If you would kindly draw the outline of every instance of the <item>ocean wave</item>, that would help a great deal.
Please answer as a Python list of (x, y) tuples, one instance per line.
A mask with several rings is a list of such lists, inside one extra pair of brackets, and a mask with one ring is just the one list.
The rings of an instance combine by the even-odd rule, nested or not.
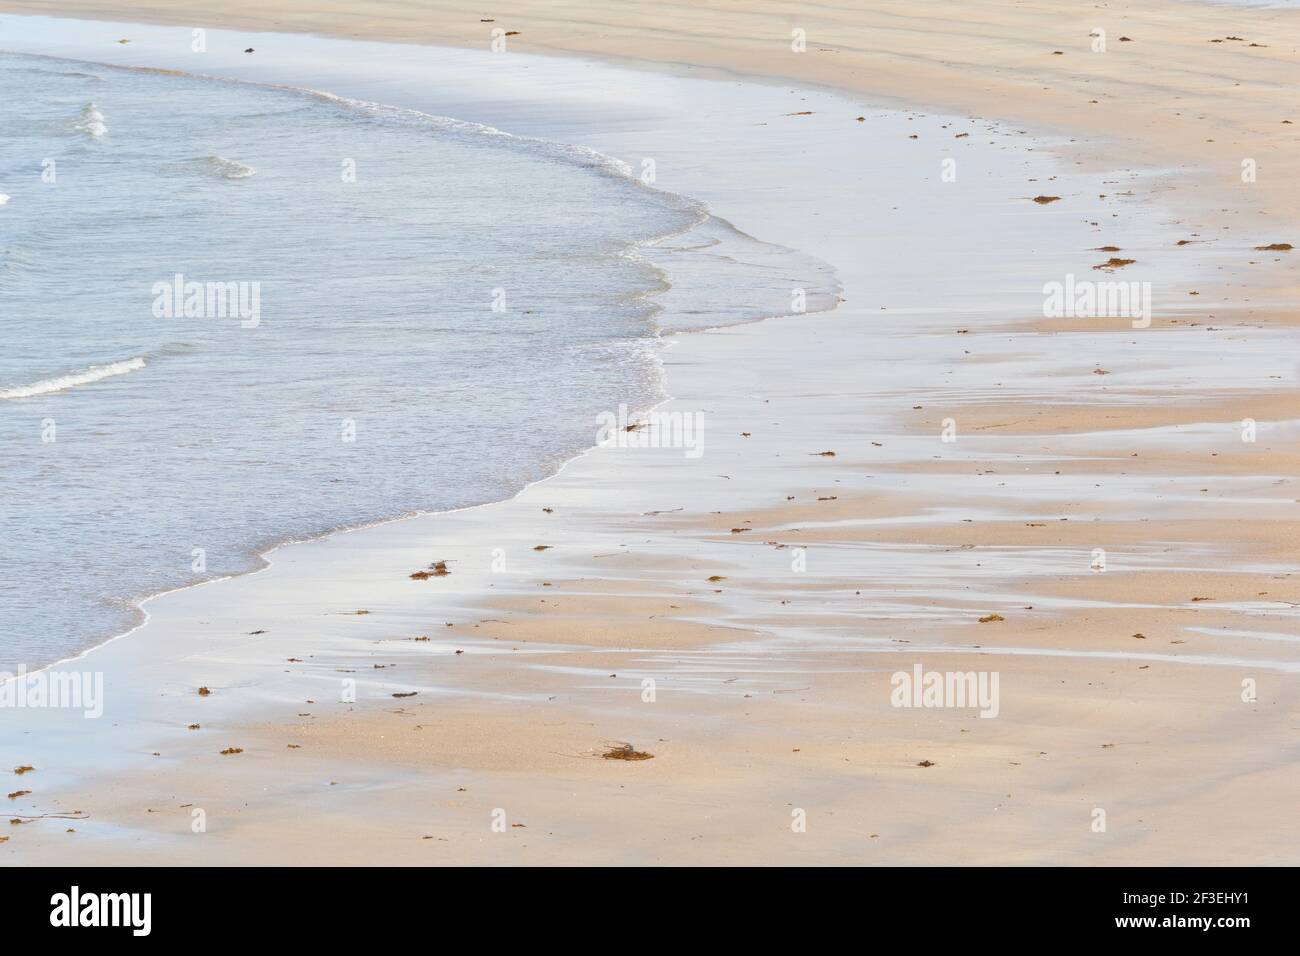
[(257, 173), (256, 169), (246, 164), (214, 154), (207, 156), (204, 160), (207, 170), (212, 174), (227, 179), (243, 179), (251, 177)]
[(44, 68), (32, 66), (16, 67), (5, 64), (2, 69), (6, 73), (31, 75), (52, 76), (91, 80), (97, 82), (106, 82), (104, 77), (86, 72)]
[(146, 363), (142, 356), (93, 367), (84, 370), (22, 386), (0, 391), (0, 399), (22, 399), (60, 392), (71, 388), (96, 382), (106, 378), (129, 373), (144, 368)]
[(646, 184), (629, 163), (588, 147), (511, 133), (489, 125), (423, 112), (418, 110), (348, 97), (316, 89), (276, 85), (271, 88), (312, 96), (319, 100), (347, 110), (356, 115), (394, 122), (412, 123), (445, 132), (492, 139), (515, 148), (615, 177), (656, 195), (662, 201), (694, 216), (697, 224), (708, 217), (706, 205), (700, 201)]
[(8, 203), (11, 197), (5, 194), (0, 193), (0, 207)]
[(95, 137), (100, 137), (108, 132), (104, 117), (94, 103), (88, 103), (82, 110), (79, 118), (72, 128)]

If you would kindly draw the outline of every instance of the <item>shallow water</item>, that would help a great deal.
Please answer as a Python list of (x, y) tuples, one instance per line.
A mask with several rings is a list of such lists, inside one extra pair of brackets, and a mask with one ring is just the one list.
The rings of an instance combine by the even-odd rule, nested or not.
[(0, 55), (0, 192), (11, 197), (0, 215), (0, 453), (0, 668), (46, 663), (123, 630), (139, 615), (134, 602), (147, 594), (257, 567), (257, 553), (278, 542), (419, 511), (456, 508), (509, 496), (596, 439), (596, 415), (624, 403), (641, 408), (659, 399), (658, 334), (749, 319), (789, 309), (791, 276), (809, 286), (810, 309), (829, 306), (834, 277), (821, 265), (743, 236), (687, 199), (648, 188), (606, 156), (451, 120), (313, 93), (26, 56)]

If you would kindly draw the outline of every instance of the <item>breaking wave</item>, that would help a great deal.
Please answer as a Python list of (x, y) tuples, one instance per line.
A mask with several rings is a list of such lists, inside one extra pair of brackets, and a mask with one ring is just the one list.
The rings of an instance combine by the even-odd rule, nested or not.
[(93, 366), (84, 370), (26, 385), (0, 391), (0, 399), (21, 399), (56, 393), (72, 388), (96, 382), (106, 378), (126, 374), (144, 368), (146, 363), (142, 356), (99, 366)]
[(104, 116), (94, 103), (88, 103), (82, 110), (79, 118), (74, 125), (74, 129), (86, 133), (91, 136), (99, 137), (104, 135), (108, 132)]

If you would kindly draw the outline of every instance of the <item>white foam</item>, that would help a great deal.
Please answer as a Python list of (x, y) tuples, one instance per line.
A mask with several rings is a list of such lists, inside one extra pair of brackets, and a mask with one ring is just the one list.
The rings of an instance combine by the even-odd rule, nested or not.
[(23, 386), (0, 391), (0, 399), (20, 399), (55, 393), (115, 376), (125, 374), (144, 368), (146, 363), (141, 356), (105, 365), (92, 367), (85, 370)]
[(0, 207), (8, 203), (11, 197), (0, 192)]
[[(414, 121), (439, 129), (492, 138), (588, 168), (594, 169), (645, 186), (632, 167), (624, 161), (586, 146), (565, 143), (512, 133), (490, 125), (422, 112), (418, 110), (349, 97), (311, 88), (281, 87), (310, 95), (356, 112), (398, 120)], [(695, 210), (702, 210), (703, 206), (689, 198), (654, 188), (656, 193), (675, 200), (683, 206)]]
[(206, 157), (206, 162), (210, 171), (223, 178), (230, 179), (241, 179), (248, 178), (256, 174), (256, 169), (246, 164), (216, 154)]
[(74, 128), (95, 137), (100, 137), (107, 133), (107, 128), (104, 117), (94, 103), (89, 103), (82, 109), (79, 120), (74, 124)]

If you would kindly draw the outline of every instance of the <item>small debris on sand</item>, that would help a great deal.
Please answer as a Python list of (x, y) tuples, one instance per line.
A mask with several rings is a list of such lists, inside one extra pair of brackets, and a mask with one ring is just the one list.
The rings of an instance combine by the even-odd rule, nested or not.
[(719, 575), (713, 575), (706, 579), (708, 582), (713, 583), (720, 582), (727, 579), (723, 576)]
[(653, 755), (647, 752), (636, 751), (631, 743), (619, 743), (602, 754), (603, 759), (612, 760), (637, 761), (652, 759)]
[(239, 754), (243, 752), (243, 748), (234, 747), (230, 747), (220, 751), (220, 755), (228, 755)]
[[(450, 575), (446, 560), (435, 562), (429, 566), (429, 570), (423, 570), (412, 573), (409, 577), (414, 580), (426, 580), (431, 577), (438, 577)], [(358, 614), (367, 612), (357, 611)]]
[(811, 456), (834, 457), (836, 456), (836, 452), (829, 450), (816, 453), (811, 453)]
[(538, 545), (533, 548), (534, 551), (543, 551), (547, 550), (551, 548), (551, 546), (545, 545)]
[(209, 688), (205, 686), (201, 686), (197, 691), (197, 695), (205, 697), (208, 696), (212, 693)]
[(200, 729), (200, 725), (196, 723), (187, 725), (187, 729), (192, 731)]
[(416, 696), (418, 692), (394, 692), (391, 696), (395, 698), (407, 698), (411, 697)]
[(1041, 205), (1045, 205), (1060, 200), (1060, 196), (1051, 196), (1041, 195), (1033, 198), (1033, 202)]
[(1132, 264), (1137, 260), (1113, 257), (1103, 263), (1093, 266), (1093, 270), (1112, 270)]
[(18, 790), (7, 794), (8, 799), (13, 800), (23, 796), (29, 795), (32, 791), (28, 790)]
[(1258, 251), (1291, 251), (1293, 248), (1292, 244), (1288, 243), (1275, 243), (1266, 245), (1254, 247)]
[(925, 768), (930, 767), (936, 765), (931, 761), (927, 759), (918, 762), (917, 766)]
[(979, 623), (983, 623), (1000, 622), (1005, 620), (1003, 616), (993, 613), (979, 618)]

